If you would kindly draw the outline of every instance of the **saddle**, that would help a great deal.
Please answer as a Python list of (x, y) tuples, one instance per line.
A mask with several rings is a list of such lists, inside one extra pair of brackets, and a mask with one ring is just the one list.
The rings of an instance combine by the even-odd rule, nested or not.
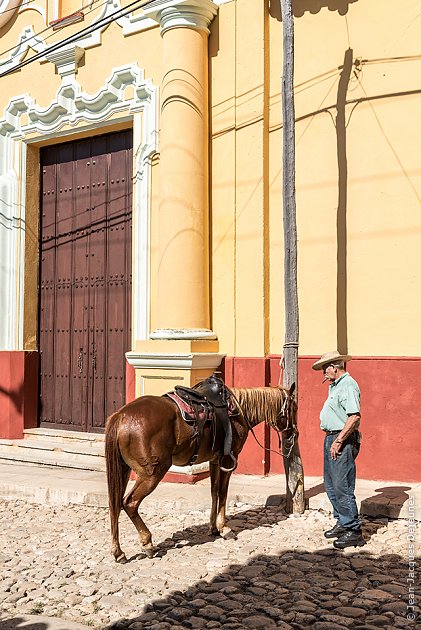
[(220, 453), (219, 465), (222, 471), (229, 472), (233, 471), (237, 465), (237, 461), (232, 452), (232, 429), (230, 417), (238, 412), (231, 393), (219, 377), (214, 374), (191, 388), (183, 386), (175, 386), (174, 391), (165, 395), (175, 401), (185, 421), (195, 427), (196, 448), (190, 464), (195, 462), (199, 450), (201, 437), (206, 423), (211, 423), (213, 434), (212, 450)]

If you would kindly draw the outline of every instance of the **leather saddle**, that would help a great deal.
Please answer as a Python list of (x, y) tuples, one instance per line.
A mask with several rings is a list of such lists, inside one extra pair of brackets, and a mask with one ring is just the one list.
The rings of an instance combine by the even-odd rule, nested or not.
[(220, 453), (219, 465), (222, 471), (229, 472), (233, 471), (237, 465), (237, 460), (232, 451), (232, 428), (230, 418), (236, 411), (236, 407), (230, 392), (222, 380), (214, 374), (191, 388), (183, 386), (174, 386), (175, 393), (189, 408), (189, 413), (183, 413), (184, 419), (188, 422), (195, 424), (198, 437), (195, 458), (199, 449), (201, 435), (206, 421), (211, 420), (213, 429), (213, 444), (212, 449)]

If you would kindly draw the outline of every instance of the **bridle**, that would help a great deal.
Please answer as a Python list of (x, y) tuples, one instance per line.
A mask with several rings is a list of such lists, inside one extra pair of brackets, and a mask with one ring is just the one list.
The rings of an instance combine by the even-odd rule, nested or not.
[[(281, 455), (280, 451), (282, 451), (282, 456), (287, 459), (289, 459), (295, 444), (295, 440), (298, 435), (298, 431), (296, 423), (293, 420), (293, 415), (290, 411), (289, 406), (292, 402), (291, 397), (285, 394), (285, 400), (284, 400), (279, 414), (280, 418), (286, 418), (286, 425), (283, 429), (279, 429), (276, 425), (269, 423), (269, 424), (276, 432), (278, 436), (278, 452), (261, 444), (256, 435), (254, 429), (246, 415), (244, 413), (238, 400), (231, 390), (231, 393), (237, 406), (246, 422), (249, 429), (258, 445), (266, 451)], [(282, 434), (288, 431), (291, 432), (289, 436), (282, 439)], [(288, 442), (288, 449), (285, 453), (284, 442)]]

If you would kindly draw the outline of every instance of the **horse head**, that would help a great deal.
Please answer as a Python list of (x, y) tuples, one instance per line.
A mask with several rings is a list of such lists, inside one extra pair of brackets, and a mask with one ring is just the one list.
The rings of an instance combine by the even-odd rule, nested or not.
[(296, 388), (295, 383), (291, 384), (290, 388), (286, 388), (279, 385), (275, 388), (280, 391), (281, 395), (280, 404), (275, 423), (272, 426), (278, 431), (283, 432), (296, 429), (297, 421), (297, 403), (295, 394)]

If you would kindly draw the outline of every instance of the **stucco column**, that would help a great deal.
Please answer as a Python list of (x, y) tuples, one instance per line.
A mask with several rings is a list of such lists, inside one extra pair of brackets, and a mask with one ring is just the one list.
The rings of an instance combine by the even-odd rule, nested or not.
[(156, 286), (151, 339), (216, 339), (210, 328), (209, 283), (208, 130), (208, 27), (218, 8), (209, 0), (174, 0), (166, 3), (158, 2), (151, 4), (145, 13), (152, 16), (160, 23), (163, 49), (163, 79), (161, 89), (160, 135), (160, 196), (158, 226), (157, 276), (152, 280)]

